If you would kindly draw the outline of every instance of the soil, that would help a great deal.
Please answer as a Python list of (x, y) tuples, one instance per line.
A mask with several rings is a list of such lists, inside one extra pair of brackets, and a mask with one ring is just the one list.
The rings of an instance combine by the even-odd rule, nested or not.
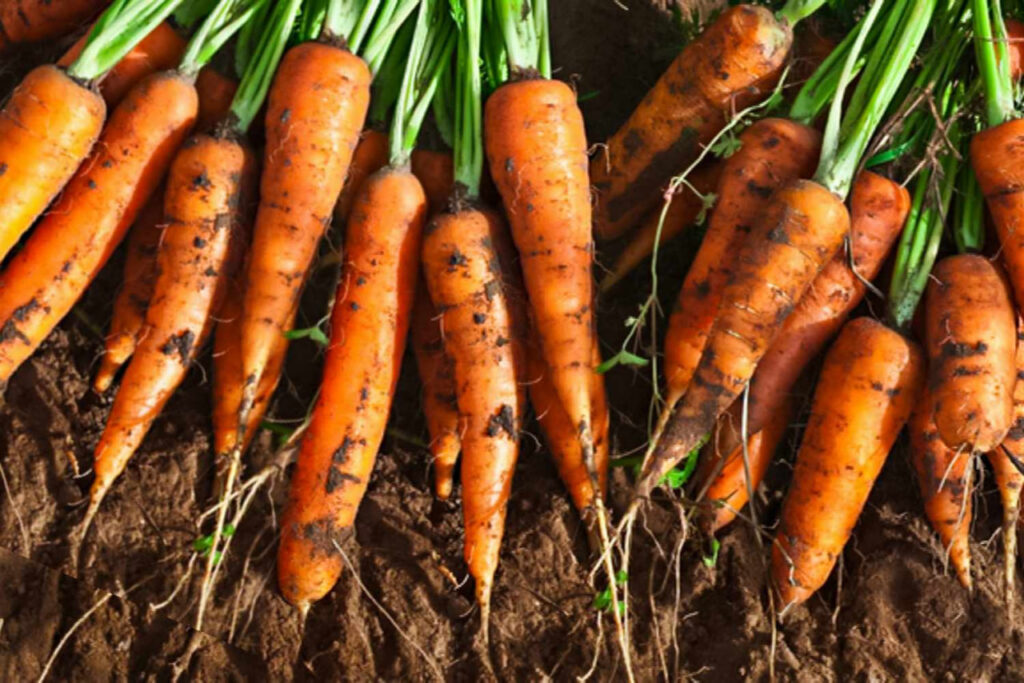
[[(197, 521), (211, 502), (208, 357), (195, 367), (107, 498), (76, 566), (71, 548), (88, 489), (91, 455), (112, 400), (89, 389), (122, 263), (115, 258), (75, 311), (11, 380), (0, 415), (0, 679), (36, 680), (57, 647), (49, 673), (54, 680), (392, 680), (569, 679), (590, 673), (599, 681), (625, 678), (607, 614), (595, 610), (585, 532), (530, 425), (515, 478), (493, 607), (491, 644), (478, 638), (478, 616), (462, 557), (459, 500), (441, 504), (434, 499), (412, 360), (406, 363), (389, 431), (346, 553), (346, 570), (335, 589), (302, 620), (276, 591), (274, 568), (277, 527), (289, 469), (286, 453), (275, 456), (275, 436), (264, 431), (247, 458), (247, 475), (271, 471), (232, 539), (201, 634), (192, 630), (201, 573), (191, 544), (210, 529)], [(706, 566), (707, 544), (693, 532), (687, 537), (671, 504), (650, 507), (634, 538), (630, 572), (632, 668), (640, 680), (822, 680), (1024, 680), (1021, 606), (1012, 619), (1002, 596), (998, 500), (990, 479), (981, 483), (973, 537), (976, 588), (969, 595), (944, 568), (904, 454), (898, 447), (888, 461), (838, 569), (816, 597), (775, 624), (767, 601), (765, 551), (751, 524), (739, 520), (723, 534), (717, 564)], [(603, 140), (630, 112), (679, 47), (679, 28), (661, 3), (642, 0), (560, 0), (551, 4), (554, 61), (582, 93), (595, 93), (583, 103), (591, 140)], [(615, 453), (626, 454), (643, 442), (651, 387), (646, 369), (617, 368), (609, 374)], [(285, 424), (300, 418), (315, 392), (321, 364), (313, 341), (295, 341), (273, 416)], [(620, 347), (624, 319), (633, 314), (650, 278), (641, 271), (601, 304), (601, 334), (606, 353)], [(759, 519), (774, 522), (800, 431), (795, 427), (758, 503)], [(680, 284), (695, 238), (691, 234), (666, 250), (661, 271), (662, 300), (669, 301)], [(334, 273), (327, 267), (314, 276), (302, 306), (306, 323), (321, 319)], [(5, 70), (4, 89), (47, 50), (39, 50)], [(623, 492), (627, 475), (617, 470), (613, 485)]]

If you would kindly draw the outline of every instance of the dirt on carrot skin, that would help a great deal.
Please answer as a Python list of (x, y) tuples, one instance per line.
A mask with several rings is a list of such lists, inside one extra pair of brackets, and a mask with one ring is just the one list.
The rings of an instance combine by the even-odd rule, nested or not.
[[(254, 495), (250, 512), (236, 532), (195, 652), (181, 678), (196, 680), (360, 680), (373, 679), (532, 680), (548, 675), (560, 681), (584, 674), (594, 665), (595, 645), (612, 631), (610, 614), (595, 611), (584, 531), (545, 451), (527, 434), (516, 473), (493, 605), (490, 649), (476, 637), (478, 617), (463, 560), (458, 484), (451, 504), (434, 500), (413, 358), (407, 353), (391, 426), (352, 537), (343, 544), (348, 563), (336, 588), (311, 610), (304, 626), (276, 590), (273, 568), (278, 518), (285, 498), (287, 466)], [(115, 593), (70, 636), (51, 668), (52, 680), (169, 680), (190, 641), (203, 557), (187, 575), (194, 541), (211, 530), (196, 523), (209, 504), (212, 471), (208, 351), (190, 374), (105, 502), (85, 545), (78, 578), (69, 577), (72, 532), (84, 511), (92, 453), (111, 403), (89, 390), (123, 262), (115, 257), (75, 311), (13, 378), (0, 411), (0, 462), (7, 485), (0, 490), (0, 680), (34, 680), (66, 631), (107, 591)], [(1024, 666), (1015, 655), (1024, 643), (1024, 609), (1008, 624), (1003, 600), (999, 501), (991, 475), (980, 480), (972, 540), (976, 592), (969, 596), (943, 567), (901, 442), (888, 460), (838, 570), (820, 593), (778, 625), (774, 649), (766, 580), (767, 547), (760, 547), (749, 523), (738, 519), (724, 533), (716, 567), (704, 565), (708, 548), (692, 525), (678, 565), (672, 558), (681, 534), (678, 513), (662, 501), (635, 528), (629, 580), (634, 670), (641, 681), (689, 674), (699, 681), (767, 680), (771, 669), (785, 681), (912, 679), (1014, 680), (1024, 678)], [(611, 0), (565, 0), (552, 4), (553, 50), (562, 78), (572, 76), (580, 94), (598, 93), (582, 103), (592, 143), (615, 130), (674, 54), (675, 25), (659, 0), (630, 0), (625, 12)], [(643, 443), (650, 392), (649, 369), (619, 367), (606, 378), (613, 401), (613, 453), (623, 454)], [(311, 402), (322, 369), (317, 345), (306, 339), (294, 341), (272, 416), (285, 421), (300, 418)], [(618, 349), (626, 328), (651, 280), (642, 267), (599, 308), (604, 357)], [(774, 525), (800, 436), (793, 426), (758, 498), (758, 519)], [(672, 302), (694, 251), (695, 230), (662, 251), (660, 300)], [(307, 290), (297, 328), (322, 319), (337, 270), (318, 269)], [(607, 637), (596, 660), (594, 680), (622, 680), (621, 660)], [(249, 478), (272, 463), (275, 437), (264, 430), (246, 459)], [(0, 91), (45, 54), (35, 53), (21, 65), (0, 68)], [(624, 471), (616, 470), (612, 485), (619, 514), (628, 484)], [(532, 419), (525, 429), (540, 435)]]

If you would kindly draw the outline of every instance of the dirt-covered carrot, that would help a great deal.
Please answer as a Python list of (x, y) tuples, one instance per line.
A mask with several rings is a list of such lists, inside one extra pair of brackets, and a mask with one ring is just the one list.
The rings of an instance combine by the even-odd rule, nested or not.
[(72, 32), (91, 18), (108, 4), (110, 0), (11, 0), (0, 4), (0, 53), (4, 53), (12, 47), (20, 44), (37, 42), (60, 37)]
[(978, 453), (988, 452), (999, 446), (1011, 426), (1013, 418), (1013, 393), (1016, 380), (1016, 319), (1008, 288), (999, 269), (983, 256), (966, 254), (948, 257), (935, 266), (927, 293), (926, 306), (927, 341), (930, 365), (930, 388), (934, 402), (934, 418), (937, 429), (946, 445), (955, 450), (966, 449)]
[(891, 448), (919, 398), (925, 380), (924, 356), (915, 343), (871, 318), (859, 318), (847, 323), (826, 357), (813, 401), (811, 414), (797, 456), (792, 482), (784, 502), (772, 552), (772, 581), (778, 600), (775, 605), (780, 612), (806, 600), (824, 583), (846, 543)]
[(580, 438), (585, 460), (595, 478), (590, 389), (595, 332), (590, 190), (587, 165), (587, 144), (582, 116), (572, 89), (562, 82), (551, 80), (546, 27), (546, 5), (511, 0), (498, 3), (499, 22), (503, 25), (512, 80), (499, 87), (486, 101), (484, 116), (484, 142), (491, 175), (501, 195), (521, 265), (535, 328), (558, 395)]
[(722, 449), (718, 437), (725, 431), (741, 430), (738, 425), (725, 425), (732, 417), (728, 415), (722, 417), (714, 435), (702, 450), (700, 463), (695, 475), (695, 483), (702, 492), (699, 522), (703, 533), (711, 535), (730, 524), (749, 501), (749, 493), (757, 490), (766, 472), (792, 418), (794, 402), (791, 397), (785, 396), (780, 400), (776, 410), (758, 431), (749, 435), (745, 454), (742, 444), (729, 451)]
[(916, 473), (928, 520), (939, 536), (945, 557), (951, 562), (961, 583), (969, 590), (972, 586), (969, 534), (972, 517), (972, 454), (966, 450), (952, 450), (942, 441), (934, 422), (934, 401), (930, 392), (923, 391), (908, 424), (910, 439), (910, 458)]
[[(252, 117), (245, 114), (258, 108), (270, 80), (257, 72), (246, 85), (232, 112), (232, 124), (218, 127), (215, 133), (194, 135), (178, 150), (169, 169), (164, 200), (164, 228), (157, 259), (157, 276), (138, 345), (117, 393), (94, 456), (94, 479), (83, 526), (85, 530), (114, 482), (142, 442), (148, 430), (186, 374), (212, 327), (212, 317), (220, 306), (231, 278), (232, 248), (240, 244), (236, 235), (243, 221), (240, 214), (241, 197), (254, 197), (254, 189), (242, 187), (243, 181), (255, 182), (254, 157), (242, 140)], [(189, 44), (178, 70), (166, 77), (190, 82), (212, 55), (211, 46), (230, 37), (230, 27), (245, 21), (251, 10), (243, 0), (220, 0)], [(297, 0), (289, 5), (292, 19), (299, 9)], [(192, 117), (198, 107), (193, 89)], [(283, 51), (284, 37), (277, 54)]]
[[(147, 76), (157, 72), (174, 68), (180, 61), (186, 46), (186, 41), (169, 22), (161, 22), (136, 45), (98, 81), (99, 90), (109, 107), (115, 107), (133, 86)], [(90, 35), (86, 34), (69, 49), (57, 63), (59, 67), (69, 67), (81, 53)]]
[(843, 96), (868, 30), (878, 17), (884, 3), (875, 0), (858, 28), (857, 41), (845, 61), (839, 87), (833, 100), (824, 137), (822, 157), (814, 181), (795, 180), (776, 191), (739, 256), (732, 278), (723, 293), (719, 312), (689, 388), (679, 402), (660, 439), (652, 445), (637, 487), (637, 496), (646, 496), (669, 470), (685, 457), (706, 435), (747, 384), (756, 367), (798, 301), (827, 262), (836, 254), (849, 231), (850, 217), (844, 203), (862, 154), (890, 103), (928, 25), (935, 4), (934, 0), (904, 0), (886, 5), (886, 38), (872, 46), (863, 74), (849, 103), (843, 103)]
[(606, 143), (606, 148), (598, 152), (591, 163), (591, 177), (597, 196), (594, 214), (594, 230), (599, 239), (612, 239), (630, 229), (654, 204), (667, 181), (696, 158), (702, 148), (725, 126), (730, 111), (738, 102), (749, 102), (768, 94), (781, 73), (792, 44), (792, 26), (823, 3), (817, 2), (792, 2), (777, 17), (765, 8), (742, 4), (727, 10), (676, 58), (626, 122)]
[(391, 143), (389, 166), (369, 176), (355, 200), (346, 228), (344, 265), (331, 318), (331, 334), (319, 396), (302, 442), (284, 516), (277, 566), (278, 583), (285, 599), (305, 613), (311, 603), (323, 597), (336, 582), (343, 565), (338, 541), (350, 530), (367, 487), (384, 432), (404, 352), (418, 277), (422, 231), (427, 215), (427, 200), (421, 185), (409, 168), (409, 157), (442, 66), (447, 64), (455, 33), (444, 5), (437, 0), (420, 3), (413, 40), (389, 137)]
[(701, 214), (709, 209), (705, 199), (714, 196), (722, 169), (722, 164), (710, 163), (697, 169), (689, 180), (692, 187), (684, 186), (674, 195), (662, 221), (662, 209), (658, 207), (651, 211), (635, 234), (631, 235), (628, 242), (618, 254), (610, 270), (600, 282), (600, 292), (607, 292), (653, 253), (656, 241), (659, 245), (666, 243), (696, 223)]

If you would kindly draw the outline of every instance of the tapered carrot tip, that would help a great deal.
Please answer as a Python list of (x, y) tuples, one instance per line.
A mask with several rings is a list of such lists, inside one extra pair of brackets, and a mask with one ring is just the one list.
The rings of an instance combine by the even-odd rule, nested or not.
[(435, 462), (435, 488), (437, 497), (441, 500), (446, 501), (450, 498), (453, 488), (453, 478), (454, 468), (451, 464)]
[(117, 372), (132, 354), (135, 348), (135, 342), (131, 335), (119, 334), (108, 341), (108, 349), (102, 358), (100, 367), (94, 380), (93, 387), (97, 393), (104, 393), (110, 387)]
[(492, 585), (490, 581), (478, 579), (476, 583), (476, 596), (477, 602), (481, 609), (481, 617), (480, 632), (483, 638), (485, 644), (489, 644), (489, 633), (490, 605)]

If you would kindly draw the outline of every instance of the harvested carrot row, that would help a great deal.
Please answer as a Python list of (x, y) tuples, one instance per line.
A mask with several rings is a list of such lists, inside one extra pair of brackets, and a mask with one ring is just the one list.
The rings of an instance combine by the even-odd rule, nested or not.
[(781, 614), (805, 600), (823, 584), (846, 543), (891, 448), (917, 401), (924, 384), (924, 356), (913, 342), (871, 318), (857, 318), (846, 325), (826, 357), (813, 401), (812, 410), (797, 457), (792, 482), (784, 502), (772, 552), (772, 581)]
[(934, 402), (935, 424), (946, 445), (955, 450), (967, 449), (977, 453), (988, 452), (999, 446), (1013, 422), (1013, 393), (1016, 380), (1016, 318), (1008, 289), (1003, 276), (993, 264), (984, 257), (969, 254), (948, 257), (935, 265), (926, 298), (927, 336), (930, 365), (930, 387)]
[(910, 457), (917, 476), (927, 518), (939, 536), (945, 556), (952, 564), (961, 583), (968, 589), (972, 587), (969, 533), (972, 517), (971, 487), (972, 454), (967, 450), (955, 451), (944, 444), (934, 423), (934, 401), (930, 392), (925, 391), (915, 408), (908, 425), (910, 436)]
[(73, 31), (109, 4), (109, 0), (60, 0), (56, 3), (52, 0), (20, 0), (0, 4), (0, 54), (14, 46), (25, 43), (31, 43), (60, 37)]
[(613, 266), (600, 283), (600, 292), (607, 292), (653, 253), (656, 241), (660, 246), (667, 243), (695, 223), (702, 212), (706, 210), (705, 197), (715, 192), (723, 164), (713, 163), (697, 169), (690, 181), (693, 188), (683, 187), (672, 198), (662, 223), (662, 209), (657, 207), (651, 211), (638, 231), (630, 237), (629, 242), (617, 256)]

